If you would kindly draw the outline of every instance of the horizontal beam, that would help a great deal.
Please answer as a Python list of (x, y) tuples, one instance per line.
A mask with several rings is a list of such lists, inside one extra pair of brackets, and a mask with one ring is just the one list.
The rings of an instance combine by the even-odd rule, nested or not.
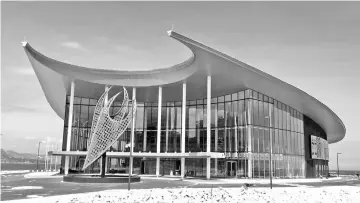
[[(225, 158), (225, 154), (223, 153), (211, 152), (210, 153), (206, 152), (202, 152), (182, 153), (161, 153), (141, 152), (135, 152), (131, 155), (134, 157), (147, 157), (152, 158), (150, 157), (171, 158), (180, 158), (184, 157), (185, 158)], [(50, 151), (49, 150), (48, 155), (57, 156), (86, 156), (88, 152), (84, 151)], [(128, 157), (130, 156), (130, 152), (106, 152), (106, 156), (109, 157)]]

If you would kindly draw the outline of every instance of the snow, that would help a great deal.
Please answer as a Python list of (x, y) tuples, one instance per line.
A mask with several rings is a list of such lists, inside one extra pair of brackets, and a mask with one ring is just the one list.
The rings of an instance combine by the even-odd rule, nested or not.
[[(277, 202), (281, 203), (314, 202), (322, 202), (326, 203), (335, 202), (351, 202), (358, 203), (360, 199), (360, 187), (350, 186), (332, 186), (328, 187), (315, 188), (293, 187), (280, 187), (271, 189), (267, 188), (248, 188), (244, 187), (234, 188), (205, 188), (189, 188), (167, 189), (162, 189), (126, 190), (110, 190), (98, 192), (47, 197), (28, 199), (25, 202), (54, 203), (65, 203), (69, 202), (74, 203), (87, 203), (85, 202), (98, 203), (104, 202), (113, 203), (118, 202), (137, 203), (144, 202), (148, 203), (163, 202), (172, 202), (176, 203), (191, 202), (215, 202), (260, 202), (268, 203)], [(14, 202), (23, 202), (24, 200), (11, 201)]]
[(24, 190), (39, 189), (43, 189), (43, 187), (41, 186), (20, 186), (16, 187), (12, 187), (11, 190)]
[(27, 170), (10, 170), (6, 171), (7, 170), (3, 171), (0, 171), (0, 175), (15, 174), (23, 173), (27, 173), (31, 171)]

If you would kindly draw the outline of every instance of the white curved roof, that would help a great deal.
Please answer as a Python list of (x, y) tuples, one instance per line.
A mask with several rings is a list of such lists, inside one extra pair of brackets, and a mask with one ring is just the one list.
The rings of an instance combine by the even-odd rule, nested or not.
[(212, 75), (212, 97), (229, 94), (246, 89), (253, 89), (282, 102), (301, 112), (309, 117), (321, 126), (327, 134), (329, 143), (334, 143), (343, 139), (345, 135), (346, 129), (340, 118), (330, 109), (325, 105), (313, 97), (301, 90), (270, 75), (224, 54), (173, 31), (168, 31), (169, 36), (177, 40), (189, 48), (193, 54), (188, 60), (168, 68), (145, 71), (124, 71), (96, 69), (67, 64), (47, 57), (38, 52), (27, 43), (23, 43), (24, 48), (39, 80), (48, 101), (56, 113), (62, 118), (64, 118), (64, 107), (66, 94), (69, 92), (71, 79), (76, 79), (75, 95), (80, 97), (99, 98), (103, 92), (105, 84), (112, 85), (133, 87), (137, 87), (136, 95), (137, 101), (157, 101), (157, 86), (163, 86), (163, 101), (181, 101), (182, 82), (187, 82), (187, 100), (193, 100), (201, 98), (206, 98), (206, 76)]

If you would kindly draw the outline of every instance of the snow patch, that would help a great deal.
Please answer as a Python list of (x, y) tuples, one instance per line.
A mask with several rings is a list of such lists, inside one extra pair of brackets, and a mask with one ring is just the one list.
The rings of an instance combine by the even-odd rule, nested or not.
[(18, 187), (14, 187), (10, 189), (13, 190), (24, 190), (39, 189), (43, 189), (43, 187), (41, 186), (20, 186)]

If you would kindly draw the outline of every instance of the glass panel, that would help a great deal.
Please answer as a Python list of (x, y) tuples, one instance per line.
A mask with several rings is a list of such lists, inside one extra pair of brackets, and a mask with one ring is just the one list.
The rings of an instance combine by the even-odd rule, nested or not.
[(249, 89), (245, 91), (245, 98), (252, 98), (252, 90)]
[(216, 109), (217, 105), (215, 104), (211, 104), (211, 126), (212, 128), (215, 127), (215, 121), (217, 118), (215, 112), (216, 110), (217, 112), (217, 107)]
[(224, 96), (220, 96), (219, 98), (218, 96), (218, 102), (224, 102)]
[(259, 152), (262, 153), (264, 152), (264, 129), (260, 128), (259, 131)]
[(238, 100), (238, 93), (233, 93), (232, 96), (232, 100)]
[(242, 91), (238, 93), (238, 99), (245, 99), (245, 93), (246, 92)]
[(84, 105), (88, 105), (89, 103), (89, 99), (87, 98), (82, 98), (81, 100), (81, 104)]
[(225, 125), (224, 109), (224, 103), (218, 103), (218, 127), (224, 127)]
[(255, 125), (259, 125), (259, 120), (258, 115), (259, 117), (258, 110), (259, 110), (258, 105), (259, 102), (256, 100), (252, 100), (253, 104), (253, 110), (252, 108), (253, 112), (252, 116), (253, 120), (252, 118), (253, 121), (252, 124)]
[(225, 112), (226, 126), (229, 127), (233, 126), (233, 122), (232, 117), (233, 117), (232, 115), (233, 113), (231, 109), (231, 102), (226, 102), (225, 105), (225, 109), (226, 107)]
[(227, 101), (231, 101), (231, 95), (225, 95), (225, 99), (226, 103)]
[(196, 114), (196, 128), (203, 128), (204, 122), (204, 118), (203, 111), (204, 113), (203, 105), (197, 105)]
[(225, 140), (224, 129), (218, 129), (218, 152), (224, 152), (225, 142)]
[(259, 126), (265, 126), (264, 123), (265, 116), (264, 115), (263, 105), (263, 101), (258, 101), (259, 115)]

